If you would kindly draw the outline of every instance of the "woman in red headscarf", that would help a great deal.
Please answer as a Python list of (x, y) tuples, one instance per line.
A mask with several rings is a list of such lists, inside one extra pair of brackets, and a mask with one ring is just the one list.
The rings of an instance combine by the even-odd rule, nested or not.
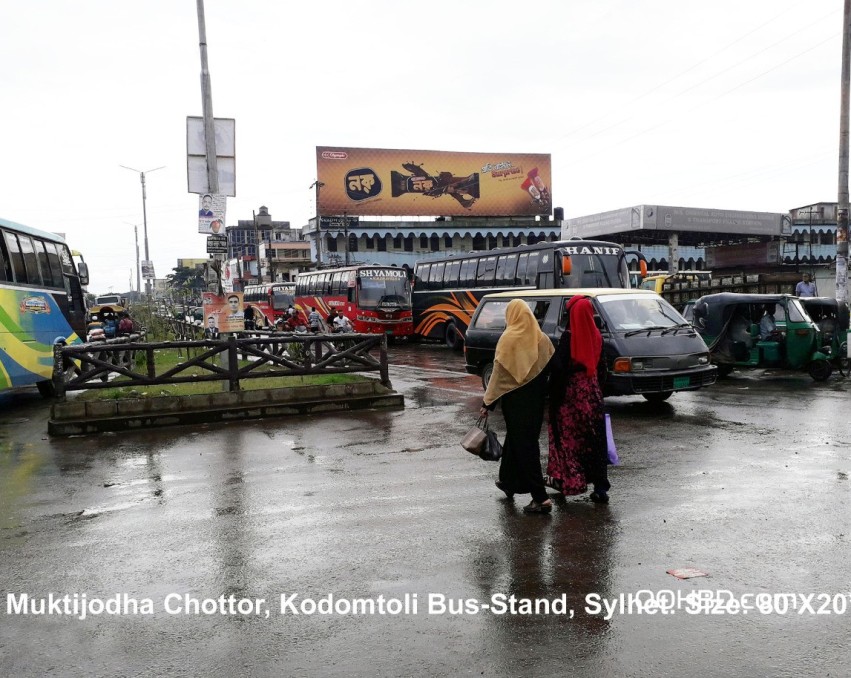
[(576, 296), (567, 301), (568, 323), (552, 359), (549, 387), (549, 423), (548, 427), (549, 453), (546, 481), (549, 486), (565, 495), (575, 495), (585, 493), (588, 483), (595, 485), (590, 500), (607, 504), (610, 485), (607, 476), (607, 448), (602, 394), (598, 379), (598, 367), (602, 351), (602, 337), (595, 323), (592, 303), (588, 298)]

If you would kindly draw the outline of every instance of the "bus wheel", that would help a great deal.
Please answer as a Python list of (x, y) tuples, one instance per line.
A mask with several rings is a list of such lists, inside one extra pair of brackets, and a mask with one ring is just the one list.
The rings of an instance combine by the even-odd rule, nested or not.
[(50, 380), (45, 380), (43, 381), (39, 381), (36, 385), (39, 393), (43, 398), (47, 399), (51, 398), (55, 396), (55, 390), (53, 382)]
[(486, 391), (489, 382), (492, 376), (494, 367), (492, 362), (486, 364), (481, 373), (481, 379), (483, 387)]
[(674, 391), (666, 391), (662, 392), (652, 393), (647, 393), (641, 394), (648, 402), (653, 403), (661, 403), (665, 401), (670, 398)]
[(455, 324), (451, 322), (446, 325), (445, 338), (446, 345), (451, 349), (455, 351), (460, 351), (463, 347), (463, 339)]
[(828, 379), (832, 372), (832, 367), (831, 363), (825, 360), (817, 360), (812, 362), (808, 366), (808, 371), (811, 377), (816, 381), (824, 381)]

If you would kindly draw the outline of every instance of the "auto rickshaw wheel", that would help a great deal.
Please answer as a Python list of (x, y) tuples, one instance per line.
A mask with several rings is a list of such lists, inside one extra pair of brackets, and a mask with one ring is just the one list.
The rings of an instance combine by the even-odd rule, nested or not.
[(674, 391), (663, 391), (665, 392), (649, 393), (643, 393), (642, 395), (648, 402), (653, 403), (661, 403), (665, 401), (670, 398)]
[(842, 376), (849, 376), (849, 371), (851, 371), (851, 358), (848, 357), (847, 349), (847, 343), (843, 342), (839, 349), (838, 367)]
[(824, 381), (828, 379), (832, 372), (832, 366), (830, 362), (826, 360), (817, 360), (812, 362), (808, 366), (808, 371), (810, 376), (817, 381)]

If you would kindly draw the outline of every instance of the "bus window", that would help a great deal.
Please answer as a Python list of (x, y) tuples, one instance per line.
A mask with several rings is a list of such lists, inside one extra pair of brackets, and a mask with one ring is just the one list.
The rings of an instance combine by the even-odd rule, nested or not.
[(343, 272), (337, 272), (332, 275), (332, 294), (345, 294), (346, 285), (343, 279), (344, 276)]
[(60, 288), (64, 286), (63, 279), (63, 275), (61, 263), (59, 255), (57, 251), (55, 243), (49, 242), (45, 242), (48, 260), (55, 286)]
[(17, 238), (14, 234), (8, 232), (4, 234), (11, 263), (13, 276), (15, 281), (21, 283), (25, 283), (27, 279), (26, 276), (26, 271)]
[(442, 262), (441, 263), (433, 264), (431, 268), (431, 272), (429, 278), (429, 282), (428, 289), (442, 289), (443, 285), (443, 276), (445, 264), (446, 263)]
[(459, 287), (476, 287), (476, 275), (477, 259), (470, 259), (462, 261), (460, 271)]
[(444, 273), (443, 283), (446, 288), (452, 288), (458, 286), (458, 279), (461, 265), (461, 261), (453, 261), (447, 263)]
[(526, 284), (526, 279), (525, 277), (529, 253), (523, 253), (519, 255), (517, 269), (515, 277), (515, 284), (522, 286)]
[(477, 271), (477, 280), (478, 286), (488, 286), (493, 284), (496, 267), (496, 257), (494, 256), (480, 258)]
[(35, 251), (31, 237), (19, 233), (18, 237), (24, 262), (27, 272), (27, 281), (31, 284), (38, 285), (42, 284)]
[(501, 255), (498, 260), (496, 272), (496, 284), (499, 286), (513, 286), (517, 264), (518, 254)]
[(537, 251), (535, 252), (530, 252), (525, 275), (525, 280), (524, 284), (535, 286), (539, 263), (540, 256), (541, 252)]
[(415, 287), (421, 289), (426, 289), (427, 287), (426, 283), (428, 282), (429, 274), (431, 266), (430, 264), (424, 264), (417, 267), (416, 272)]
[(58, 286), (57, 283), (61, 285), (61, 281), (54, 282), (47, 255), (45, 248), (46, 242), (39, 240), (34, 240), (34, 244), (36, 249), (36, 256), (41, 273), (44, 285), (50, 287)]

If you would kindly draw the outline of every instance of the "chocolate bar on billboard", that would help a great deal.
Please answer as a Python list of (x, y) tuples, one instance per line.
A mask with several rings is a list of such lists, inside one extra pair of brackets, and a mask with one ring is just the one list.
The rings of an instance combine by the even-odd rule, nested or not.
[(445, 195), (449, 195), (456, 199), (463, 207), (470, 208), (480, 196), (479, 185), (479, 173), (473, 173), (465, 177), (454, 176), (451, 172), (441, 172), (436, 175), (429, 174), (420, 166), (413, 163), (405, 163), (402, 167), (412, 174), (406, 175), (396, 171), (391, 171), (391, 194), (393, 198), (409, 193), (420, 194), (436, 198)]

